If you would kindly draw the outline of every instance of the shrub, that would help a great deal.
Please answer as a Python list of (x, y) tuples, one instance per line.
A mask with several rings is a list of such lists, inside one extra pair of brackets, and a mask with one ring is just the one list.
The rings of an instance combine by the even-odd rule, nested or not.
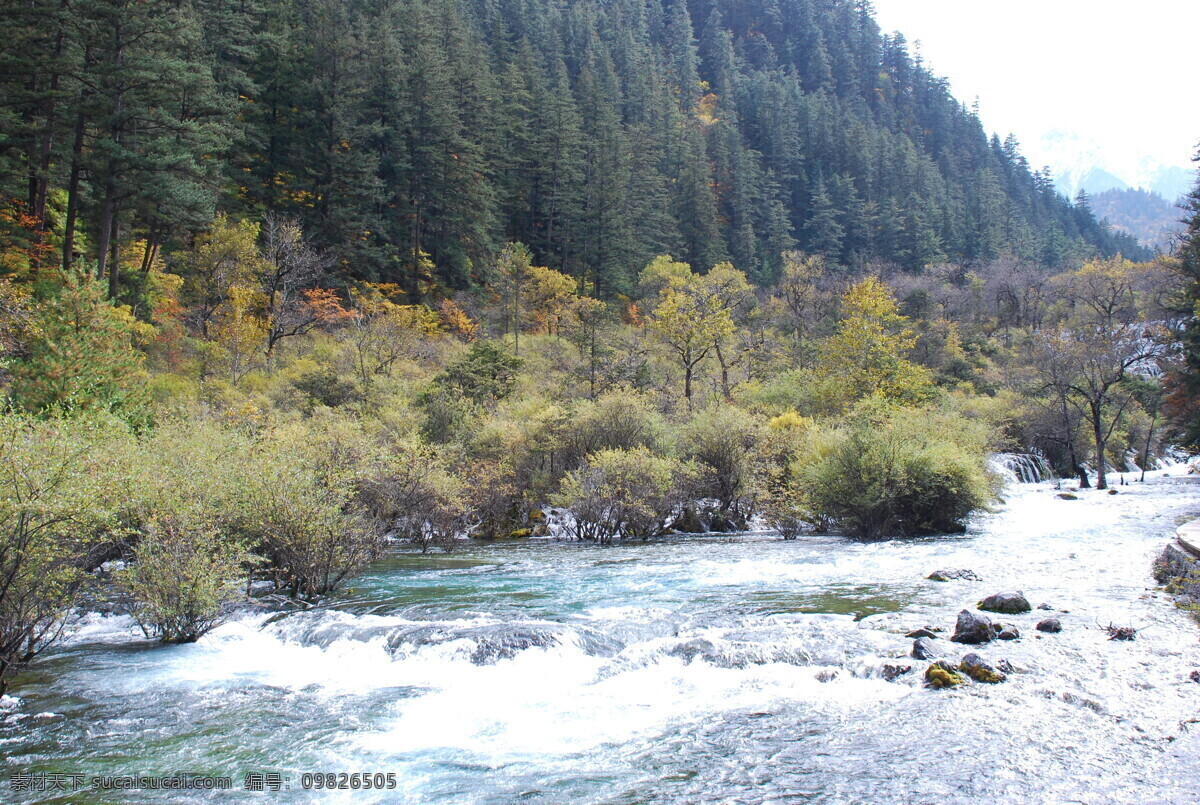
[(813, 421), (792, 411), (786, 411), (769, 421), (759, 437), (754, 465), (757, 505), (767, 524), (786, 540), (797, 538), (809, 520), (809, 514), (803, 507), (803, 501), (797, 485), (794, 469), (797, 460), (807, 447), (809, 432), (813, 425)]
[(463, 483), (448, 468), (443, 458), (431, 447), (407, 440), (395, 446), (359, 483), (358, 498), (361, 504), (385, 529), (390, 528), (399, 537), (421, 548), (423, 553), (433, 546), (450, 547), (463, 529), (466, 511), (463, 501)]
[(295, 597), (311, 602), (337, 588), (342, 582), (380, 554), (384, 539), (384, 525), (360, 504), (358, 496), (364, 471), (375, 447), (357, 425), (329, 417), (278, 430), (258, 446), (244, 531), (256, 540), (273, 565), (277, 581)]
[(120, 493), (126, 449), (133, 441), (121, 422), (106, 416), (40, 421), (20, 415), (0, 415), (0, 694), (4, 691), (6, 678), (59, 639), (69, 610), (73, 607), (85, 572), (117, 523), (114, 497)]
[(603, 395), (593, 401), (583, 401), (576, 405), (562, 432), (562, 467), (573, 470), (587, 456), (606, 449), (629, 450), (638, 447), (657, 448), (662, 441), (664, 428), (661, 416), (652, 409), (644, 396), (628, 391), (615, 391)]
[(627, 450), (617, 449), (603, 450), (588, 456), (582, 466), (565, 477), (555, 504), (569, 509), (575, 521), (576, 539), (589, 539), (605, 545), (618, 538), (645, 540), (665, 532), (696, 479), (695, 467), (653, 453), (643, 446)]
[(302, 407), (305, 411), (311, 413), (313, 406), (318, 405), (334, 408), (361, 401), (362, 395), (353, 382), (340, 378), (332, 368), (324, 367), (303, 374), (293, 382), (294, 388), (306, 397)]
[(477, 404), (493, 403), (503, 399), (512, 393), (516, 386), (516, 377), (524, 362), (519, 358), (511, 354), (502, 346), (493, 342), (479, 341), (472, 344), (467, 353), (446, 367), (445, 371), (434, 380), (435, 384)]
[(468, 399), (435, 384), (420, 394), (415, 402), (424, 415), (420, 428), (422, 435), (431, 442), (444, 444), (465, 436), (474, 419), (479, 416), (480, 408)]
[(169, 517), (149, 526), (134, 548), (134, 565), (122, 575), (121, 585), (133, 599), (129, 609), (147, 637), (156, 637), (165, 643), (193, 643), (223, 621), (231, 603), (240, 597), (240, 578), (251, 563), (251, 556), (235, 541), (221, 536), (214, 527), (187, 523), (183, 518)]
[(717, 499), (722, 513), (732, 512), (736, 520), (743, 520), (753, 509), (755, 446), (758, 440), (758, 425), (749, 414), (732, 405), (718, 405), (698, 412), (683, 429), (680, 448), (683, 455), (698, 462), (703, 472), (700, 490), (703, 496)]
[(961, 532), (968, 516), (989, 503), (994, 494), (994, 481), (986, 467), (987, 430), (955, 414), (925, 410), (881, 408), (871, 405), (859, 407), (848, 424), (833, 429), (819, 429), (792, 468), (801, 508), (810, 522), (826, 522), (853, 536), (863, 539)]

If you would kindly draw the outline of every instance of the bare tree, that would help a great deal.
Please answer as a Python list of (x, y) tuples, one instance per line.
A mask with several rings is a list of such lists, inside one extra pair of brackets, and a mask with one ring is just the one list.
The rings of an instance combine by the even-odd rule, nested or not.
[(272, 355), (278, 342), (285, 338), (304, 334), (343, 312), (330, 293), (318, 290), (332, 263), (329, 257), (316, 249), (305, 237), (298, 221), (269, 213), (264, 217), (262, 259), (259, 270), (259, 277), (267, 323), (267, 354)]
[(1158, 373), (1157, 360), (1163, 353), (1162, 341), (1156, 337), (1159, 326), (1146, 322), (1141, 303), (1147, 279), (1143, 268), (1118, 258), (1090, 264), (1062, 280), (1063, 305), (1057, 327), (1043, 329), (1034, 335), (1032, 368), (1043, 392), (1050, 392), (1056, 399), (1080, 412), (1088, 424), (1094, 443), (1098, 490), (1107, 488), (1105, 457), (1106, 444), (1137, 394), (1132, 384), (1123, 382), (1131, 376)]

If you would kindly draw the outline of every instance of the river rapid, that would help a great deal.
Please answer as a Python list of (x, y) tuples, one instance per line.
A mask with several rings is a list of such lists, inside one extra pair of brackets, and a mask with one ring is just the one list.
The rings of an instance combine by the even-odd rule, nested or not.
[[(21, 676), (0, 708), (0, 752), (8, 772), (167, 775), (183, 772), (232, 776), (234, 792), (16, 793), (0, 780), (5, 802), (73, 802), (764, 803), (1192, 803), (1200, 801), (1200, 749), (1200, 686), (1187, 678), (1200, 664), (1200, 628), (1154, 589), (1150, 564), (1181, 521), (1200, 515), (1200, 481), (1176, 468), (1108, 495), (1092, 491), (1064, 501), (1050, 483), (1010, 485), (995, 512), (977, 516), (964, 536), (860, 544), (832, 536), (786, 542), (770, 534), (688, 537), (610, 547), (548, 541), (469, 546), (448, 555), (397, 555), (377, 563), (328, 609), (288, 614), (247, 612), (191, 646), (150, 645), (124, 617), (87, 615), (74, 635)], [(977, 649), (990, 662), (1007, 659), (1016, 669), (1007, 682), (945, 691), (925, 690), (905, 632), (926, 625), (952, 631), (957, 612), (993, 592), (1016, 588), (1056, 611), (995, 617), (1018, 626), (1022, 638)], [(305, 772), (393, 772), (398, 786), (388, 792), (302, 790)], [(259, 794), (239, 790), (248, 771), (278, 771), (290, 778), (291, 791)], [(924, 577), (940, 568), (970, 568), (983, 580), (934, 583)], [(1104, 625), (1140, 628), (1133, 642), (1109, 641)], [(1054, 613), (1064, 631), (1042, 636), (1033, 624)], [(883, 665), (912, 665), (913, 671), (887, 682)], [(956, 657), (972, 649), (941, 640)]]

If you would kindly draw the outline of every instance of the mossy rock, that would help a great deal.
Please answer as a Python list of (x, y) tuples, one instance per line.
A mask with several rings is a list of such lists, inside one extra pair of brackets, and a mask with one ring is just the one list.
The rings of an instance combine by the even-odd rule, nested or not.
[(926, 686), (935, 689), (955, 688), (965, 683), (965, 677), (944, 661), (937, 661), (928, 667), (925, 674), (925, 680)]
[(966, 674), (977, 682), (991, 684), (999, 683), (1006, 680), (1007, 676), (982, 660), (977, 654), (972, 653), (965, 656), (957, 669)]
[(533, 532), (533, 528), (520, 528), (512, 531), (506, 536), (510, 539), (517, 539), (528, 538), (532, 536)]

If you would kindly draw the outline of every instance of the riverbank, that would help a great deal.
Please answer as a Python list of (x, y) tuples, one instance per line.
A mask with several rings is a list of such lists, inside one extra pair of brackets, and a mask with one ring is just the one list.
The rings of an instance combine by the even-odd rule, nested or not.
[[(1052, 483), (1013, 486), (998, 511), (975, 518), (965, 535), (863, 544), (831, 536), (786, 541), (764, 534), (687, 537), (609, 547), (543, 541), (474, 545), (447, 555), (396, 555), (379, 562), (330, 608), (281, 617), (247, 616), (188, 646), (154, 647), (119, 618), (92, 618), (85, 631), (18, 680), (19, 709), (0, 717), (0, 736), (9, 770), (105, 774), (194, 772), (240, 776), (249, 770), (397, 772), (406, 803), (771, 801), (854, 802), (1195, 802), (1200, 790), (1190, 719), (1200, 717), (1200, 686), (1187, 680), (1200, 661), (1196, 627), (1154, 585), (1150, 565), (1179, 522), (1200, 514), (1198, 479), (1157, 474), (1148, 482), (1061, 500)], [(1009, 616), (1022, 637), (976, 649), (989, 663), (1010, 662), (1014, 669), (1005, 683), (934, 692), (924, 687), (906, 633), (926, 625), (951, 630), (958, 612), (1003, 589), (1022, 589), (1031, 602), (1055, 609)], [(931, 581), (925, 576), (944, 568), (970, 568), (981, 580)], [(1108, 624), (1137, 627), (1133, 642), (1108, 640)], [(1061, 618), (1063, 632), (1043, 635), (1033, 626), (1050, 613)], [(254, 795), (226, 792), (208, 801), (254, 801)], [(396, 801), (357, 791), (347, 803)], [(905, 664), (915, 671), (888, 680), (884, 667)], [(287, 801), (332, 801), (296, 790)], [(139, 801), (184, 802), (162, 791)]]

